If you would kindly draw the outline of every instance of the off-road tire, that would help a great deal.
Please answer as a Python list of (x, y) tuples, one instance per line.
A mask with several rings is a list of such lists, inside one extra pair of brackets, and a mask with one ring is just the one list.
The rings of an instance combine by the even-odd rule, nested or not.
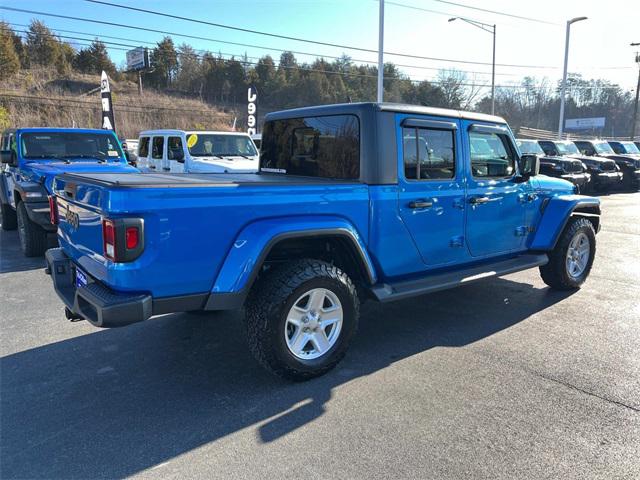
[[(580, 288), (588, 276), (592, 267), (596, 251), (596, 234), (592, 223), (584, 217), (571, 217), (560, 236), (555, 247), (549, 254), (549, 262), (539, 268), (541, 276), (544, 282), (550, 287), (557, 290), (574, 290)], [(579, 233), (584, 233), (587, 237), (589, 241), (589, 258), (586, 267), (579, 277), (575, 278), (569, 275), (566, 264), (567, 250), (572, 239)]]
[[(267, 272), (254, 285), (247, 299), (245, 321), (248, 341), (251, 352), (262, 366), (271, 372), (285, 379), (296, 381), (304, 381), (324, 374), (332, 369), (342, 360), (357, 329), (359, 317), (359, 303), (356, 288), (348, 275), (335, 266), (323, 261), (311, 259), (302, 259), (277, 267)], [(294, 302), (307, 291), (314, 288), (323, 288), (331, 291), (338, 297), (343, 309), (343, 325), (336, 343), (321, 357), (311, 360), (301, 359), (294, 356), (287, 347), (284, 332), (286, 317)]]
[(15, 210), (13, 210), (9, 204), (0, 203), (0, 213), (2, 225), (2, 229), (6, 231), (15, 230), (17, 227), (17, 216)]
[(47, 233), (43, 228), (30, 220), (23, 202), (18, 202), (17, 215), (18, 231), (22, 250), (25, 256), (32, 257), (43, 256), (47, 248)]

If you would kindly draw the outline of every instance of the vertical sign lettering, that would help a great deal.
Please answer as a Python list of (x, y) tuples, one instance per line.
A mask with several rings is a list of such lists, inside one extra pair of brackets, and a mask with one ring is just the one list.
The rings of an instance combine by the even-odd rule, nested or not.
[(109, 81), (106, 73), (102, 70), (101, 83), (101, 93), (102, 115), (102, 128), (115, 131), (115, 124), (112, 99), (110, 90)]
[(257, 91), (256, 86), (252, 85), (248, 87), (247, 102), (248, 100), (247, 111), (247, 132), (249, 135), (258, 134), (258, 124), (257, 120), (258, 116), (257, 97)]

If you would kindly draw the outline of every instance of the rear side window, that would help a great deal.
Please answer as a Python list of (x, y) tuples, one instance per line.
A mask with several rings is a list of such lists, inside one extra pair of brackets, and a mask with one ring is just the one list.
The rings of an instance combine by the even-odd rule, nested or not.
[(354, 115), (333, 115), (270, 121), (266, 123), (262, 134), (261, 157), (261, 171), (294, 175), (341, 179), (358, 179), (360, 175), (360, 130), (358, 118)]
[(153, 137), (152, 146), (152, 158), (157, 159), (162, 159), (163, 155), (164, 139), (164, 137)]
[(411, 180), (450, 179), (455, 176), (454, 131), (450, 130), (443, 130), (423, 128), (403, 128), (403, 151), (405, 178)]
[(469, 132), (472, 174), (477, 178), (503, 178), (512, 176), (515, 172), (515, 152), (506, 135), (476, 131)]
[(138, 148), (138, 156), (141, 157), (148, 157), (149, 145), (149, 137), (141, 137), (140, 140)]

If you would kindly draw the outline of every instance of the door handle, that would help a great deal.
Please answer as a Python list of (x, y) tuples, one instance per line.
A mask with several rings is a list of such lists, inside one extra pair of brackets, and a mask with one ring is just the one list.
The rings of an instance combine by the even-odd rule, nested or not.
[(412, 209), (420, 209), (429, 208), (433, 206), (433, 202), (429, 200), (424, 200), (420, 199), (422, 200), (417, 200), (409, 202), (408, 207)]
[(484, 204), (489, 202), (491, 198), (487, 197), (471, 197), (469, 201), (472, 205)]

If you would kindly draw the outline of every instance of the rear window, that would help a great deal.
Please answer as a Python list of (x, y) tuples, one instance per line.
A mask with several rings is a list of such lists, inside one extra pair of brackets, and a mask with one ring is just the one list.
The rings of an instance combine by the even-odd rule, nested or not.
[(333, 115), (270, 121), (266, 123), (262, 134), (261, 155), (261, 171), (294, 175), (341, 179), (357, 179), (360, 175), (360, 131), (358, 118), (354, 115)]

